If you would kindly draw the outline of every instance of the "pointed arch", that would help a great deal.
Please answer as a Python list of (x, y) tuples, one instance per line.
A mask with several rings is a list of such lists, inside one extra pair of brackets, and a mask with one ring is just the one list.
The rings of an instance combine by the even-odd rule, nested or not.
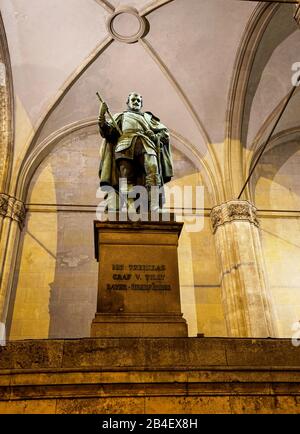
[(228, 194), (234, 197), (238, 192), (242, 185), (244, 177), (243, 164), (243, 151), (242, 142), (243, 126), (248, 85), (256, 53), (267, 27), (280, 5), (271, 3), (262, 3), (256, 7), (247, 25), (240, 45), (237, 54), (233, 71), (234, 71), (229, 92), (225, 129), (225, 136), (227, 139), (227, 145), (225, 149), (225, 179), (228, 180)]
[[(44, 140), (38, 144), (28, 156), (24, 162), (20, 171), (16, 188), (16, 194), (19, 199), (25, 202), (26, 200), (28, 189), (33, 175), (41, 163), (56, 145), (63, 138), (70, 134), (83, 129), (97, 125), (97, 121), (94, 119), (88, 119), (76, 122), (68, 125), (53, 133)], [(218, 199), (218, 192), (213, 175), (208, 165), (205, 160), (201, 159), (194, 145), (175, 131), (171, 130), (170, 132), (172, 136), (178, 140), (182, 146), (181, 150), (193, 163), (197, 169), (203, 171), (204, 177), (204, 181), (208, 190), (212, 195), (212, 199), (215, 203)]]
[(14, 184), (13, 188), (14, 194), (16, 191), (16, 189), (19, 182), (18, 178), (23, 169), (25, 162), (30, 158), (30, 154), (34, 151), (37, 139), (45, 124), (51, 114), (62, 100), (69, 90), (77, 81), (93, 62), (110, 46), (114, 39), (110, 36), (107, 36), (99, 45), (88, 58), (71, 76), (65, 83), (63, 87), (59, 91), (50, 105), (46, 113), (42, 115), (39, 121), (38, 125), (24, 150), (20, 159), (22, 161), (21, 166), (18, 170), (18, 175)]
[(14, 104), (13, 97), (13, 84), (9, 50), (5, 30), (3, 20), (0, 12), (0, 193), (7, 193), (11, 175), (13, 156), (13, 141), (14, 137), (13, 130), (14, 119), (13, 115), (14, 111), (13, 108)]
[[(175, 91), (183, 102), (194, 122), (196, 126), (202, 137), (204, 143), (208, 151), (209, 157), (212, 163), (212, 170), (216, 179), (221, 179), (221, 169), (214, 149), (211, 144), (211, 140), (197, 112), (194, 108), (192, 104), (184, 91), (164, 62), (149, 42), (149, 41), (144, 38), (140, 38), (139, 42), (154, 61), (168, 80)], [(203, 162), (204, 160), (204, 155), (200, 155)], [(223, 190), (223, 186), (220, 182), (220, 189)]]
[[(295, 141), (300, 142), (300, 125), (295, 127), (287, 129), (280, 131), (273, 136), (270, 141), (266, 149), (266, 153), (270, 151), (274, 148), (290, 141)], [(256, 160), (258, 155), (262, 148), (265, 144), (265, 142), (257, 142), (256, 146), (253, 152), (249, 157), (247, 163), (247, 173), (249, 173), (253, 166)], [(255, 176), (250, 181), (248, 188), (250, 200), (255, 204), (255, 188), (257, 179)]]

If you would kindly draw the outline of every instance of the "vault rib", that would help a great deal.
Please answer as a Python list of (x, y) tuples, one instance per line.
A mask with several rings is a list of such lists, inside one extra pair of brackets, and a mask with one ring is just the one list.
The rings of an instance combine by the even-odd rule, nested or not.
[(221, 170), (213, 148), (211, 144), (211, 140), (200, 119), (197, 113), (192, 104), (178, 82), (166, 65), (152, 46), (144, 37), (138, 41), (159, 67), (183, 102), (188, 110), (194, 121), (203, 139), (213, 163), (215, 174), (220, 180), (221, 178)]
[(140, 15), (143, 16), (145, 16), (154, 11), (165, 5), (174, 1), (175, 0), (155, 0), (154, 2), (146, 6), (140, 11)]
[[(36, 139), (40, 133), (46, 122), (54, 110), (62, 100), (66, 94), (70, 89), (95, 60), (108, 48), (113, 41), (113, 39), (111, 36), (107, 36), (96, 48), (90, 55), (70, 76), (66, 81), (58, 93), (49, 105), (45, 113), (41, 116), (33, 133), (25, 146), (23, 151), (20, 157), (20, 161), (22, 161), (21, 167), (18, 168), (18, 177), (25, 162), (26, 161), (33, 149), (36, 143)], [(18, 180), (16, 179), (11, 180), (14, 184), (12, 187), (14, 192), (16, 187)]]
[(94, 0), (94, 1), (105, 9), (109, 12), (111, 12), (111, 13), (115, 11), (115, 9), (113, 5), (107, 0)]

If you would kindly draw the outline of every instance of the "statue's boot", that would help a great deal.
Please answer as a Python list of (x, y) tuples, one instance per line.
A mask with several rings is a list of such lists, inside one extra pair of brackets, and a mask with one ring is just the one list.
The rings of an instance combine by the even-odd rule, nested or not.
[(135, 212), (135, 208), (134, 204), (135, 200), (134, 198), (128, 197), (130, 192), (134, 189), (134, 185), (129, 183), (130, 184), (121, 185), (120, 192), (122, 196), (125, 203), (126, 203), (127, 211), (128, 213), (133, 212)]
[(149, 174), (146, 176), (145, 183), (146, 187), (148, 191), (148, 197), (149, 211), (158, 213), (160, 210), (159, 195), (160, 179), (159, 175), (157, 174)]
[[(129, 214), (131, 212), (135, 213), (136, 212), (135, 205), (135, 199), (127, 196), (127, 208)], [(128, 184), (128, 194), (134, 189), (134, 185), (132, 184)]]

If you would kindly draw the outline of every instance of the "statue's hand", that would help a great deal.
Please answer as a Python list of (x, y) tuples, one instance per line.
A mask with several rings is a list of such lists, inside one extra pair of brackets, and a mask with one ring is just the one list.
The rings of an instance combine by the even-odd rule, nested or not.
[(99, 113), (99, 117), (103, 117), (108, 110), (108, 107), (106, 103), (104, 102), (103, 102), (100, 107)]
[(100, 126), (103, 126), (105, 122), (105, 114), (108, 110), (108, 108), (105, 102), (103, 102), (100, 107), (99, 112), (98, 120), (100, 124)]
[(148, 130), (144, 133), (150, 138), (150, 140), (154, 141), (156, 140), (156, 136), (154, 132), (152, 130)]

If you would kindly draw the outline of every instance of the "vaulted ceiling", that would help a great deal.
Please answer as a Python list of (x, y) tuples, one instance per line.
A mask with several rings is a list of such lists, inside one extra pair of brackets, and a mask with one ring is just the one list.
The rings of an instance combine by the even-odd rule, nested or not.
[[(140, 92), (144, 99), (144, 109), (152, 111), (174, 132), (174, 141), (187, 143), (201, 158), (214, 157), (222, 165), (219, 154), (225, 152), (221, 146), (228, 138), (241, 141), (244, 148), (251, 148), (255, 139), (263, 134), (291, 87), (292, 64), (300, 60), (300, 36), (299, 27), (294, 19), (295, 5), (242, 0), (31, 0), (0, 0), (0, 4), (11, 60), (15, 101), (15, 139), (14, 166), (16, 172), (32, 149), (52, 134), (70, 125), (96, 119), (99, 103), (95, 94), (98, 90), (113, 112), (123, 111), (128, 93), (133, 90)], [(300, 97), (298, 92), (291, 103), (289, 114), (282, 122), (281, 129), (299, 126), (299, 111)], [(132, 42), (141, 25), (145, 25), (144, 31)], [(123, 7), (137, 8), (136, 16), (132, 9), (119, 11)], [(110, 29), (107, 23), (110, 19), (112, 23)]]

